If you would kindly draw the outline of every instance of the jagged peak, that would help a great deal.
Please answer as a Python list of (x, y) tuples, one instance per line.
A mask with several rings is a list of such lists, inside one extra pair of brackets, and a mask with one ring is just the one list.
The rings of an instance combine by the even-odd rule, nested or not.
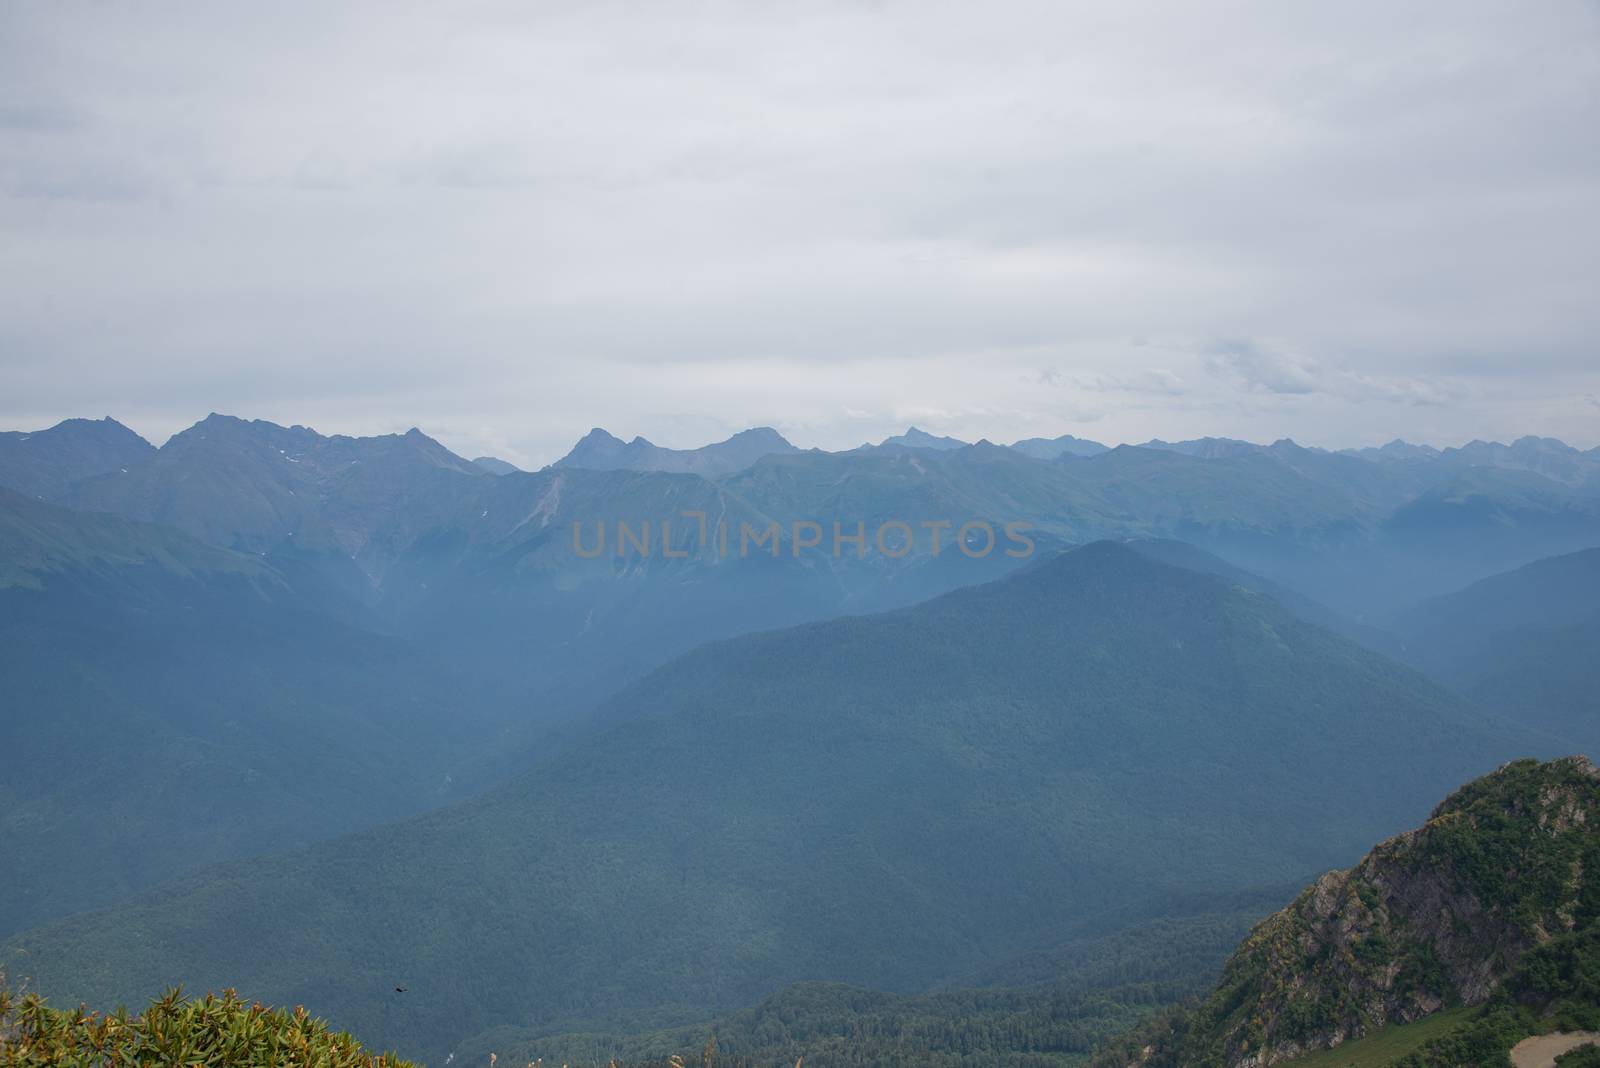
[(966, 447), (969, 443), (957, 438), (932, 434), (912, 425), (904, 433), (885, 438), (879, 445), (884, 446), (918, 447), (940, 449), (952, 449)]
[(725, 440), (729, 442), (738, 441), (762, 440), (769, 441), (791, 447), (792, 445), (780, 432), (769, 426), (758, 426), (745, 429), (737, 432)]

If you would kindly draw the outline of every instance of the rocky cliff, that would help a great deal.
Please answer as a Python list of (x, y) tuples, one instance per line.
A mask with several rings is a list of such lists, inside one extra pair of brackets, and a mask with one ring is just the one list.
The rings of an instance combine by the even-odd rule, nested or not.
[(1266, 1067), (1313, 1049), (1331, 1047), (1390, 1023), (1413, 1021), (1450, 1005), (1482, 1005), (1514, 973), (1530, 952), (1593, 924), (1600, 906), (1600, 771), (1582, 756), (1545, 763), (1518, 761), (1462, 788), (1440, 805), (1424, 826), (1380, 844), (1353, 869), (1328, 873), (1305, 890), (1292, 904), (1259, 925), (1229, 960), (1217, 989), (1193, 1011), (1174, 1015), (1107, 1052), (1100, 1065)]

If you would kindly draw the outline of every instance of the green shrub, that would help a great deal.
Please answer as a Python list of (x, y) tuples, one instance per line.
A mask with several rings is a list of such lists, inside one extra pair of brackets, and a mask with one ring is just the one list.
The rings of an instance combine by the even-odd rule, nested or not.
[(242, 1001), (232, 990), (198, 999), (186, 998), (176, 987), (152, 1002), (142, 1015), (130, 1016), (124, 1008), (109, 1014), (52, 1008), (34, 994), (18, 998), (0, 989), (0, 1067), (67, 1066), (74, 1068), (114, 1068), (174, 1065), (233, 1068), (408, 1068), (409, 1064), (388, 1053), (378, 1056), (367, 1053), (348, 1033), (335, 1032), (299, 1005), (289, 1012)]

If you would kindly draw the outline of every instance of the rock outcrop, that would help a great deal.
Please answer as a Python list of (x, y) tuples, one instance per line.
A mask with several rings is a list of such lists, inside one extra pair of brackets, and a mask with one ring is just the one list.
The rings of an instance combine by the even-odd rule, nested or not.
[(1484, 1003), (1530, 951), (1593, 921), (1600, 899), (1600, 771), (1584, 756), (1550, 762), (1518, 761), (1464, 787), (1437, 808), (1425, 825), (1380, 844), (1354, 868), (1321, 876), (1289, 906), (1260, 924), (1230, 958), (1218, 987), (1196, 1011), (1173, 1018), (1104, 1059), (1102, 1064), (1189, 1065), (1265, 1068), (1314, 1049), (1331, 1047), (1391, 1023), (1411, 1022), (1450, 1006)]

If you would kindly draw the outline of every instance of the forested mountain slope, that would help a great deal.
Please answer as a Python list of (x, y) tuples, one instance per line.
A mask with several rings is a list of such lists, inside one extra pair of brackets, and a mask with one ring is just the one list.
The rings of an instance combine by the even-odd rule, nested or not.
[[(1042, 563), (1027, 572), (886, 615), (838, 620), (716, 643), (676, 660), (615, 699), (602, 718), (613, 722), (546, 766), (473, 802), (294, 853), (208, 869), (110, 911), (29, 932), (4, 945), (3, 963), (59, 997), (107, 1004), (177, 980), (199, 989), (233, 983), (253, 997), (318, 1005), (337, 1024), (432, 1060), (491, 1025), (553, 1031), (695, 1021), (814, 975), (889, 990), (915, 989), (1169, 908), (1173, 900), (1285, 880), (1328, 865), (1421, 814), (1430, 799), (1520, 744), (1415, 673), (1290, 616), (1271, 600), (1220, 579), (1159, 564), (1105, 542)], [(399, 1008), (385, 997), (395, 984), (415, 991)]]
[(0, 853), (13, 860), (0, 866), (0, 931), (8, 932), (74, 911), (105, 904), (180, 872), (222, 859), (275, 850), (394, 818), (472, 792), (476, 784), (450, 778), (491, 743), (510, 711), (487, 700), (473, 681), (406, 643), (348, 625), (322, 588), (305, 595), (289, 576), (252, 556), (217, 549), (161, 526), (61, 509), (0, 490), (0, 676), (5, 679), (0, 730)]
[(1484, 704), (1564, 739), (1587, 752), (1600, 753), (1600, 547), (1537, 561), (1514, 571), (1490, 577), (1456, 593), (1429, 600), (1399, 618), (1393, 627), (1403, 638), (1406, 657)]

